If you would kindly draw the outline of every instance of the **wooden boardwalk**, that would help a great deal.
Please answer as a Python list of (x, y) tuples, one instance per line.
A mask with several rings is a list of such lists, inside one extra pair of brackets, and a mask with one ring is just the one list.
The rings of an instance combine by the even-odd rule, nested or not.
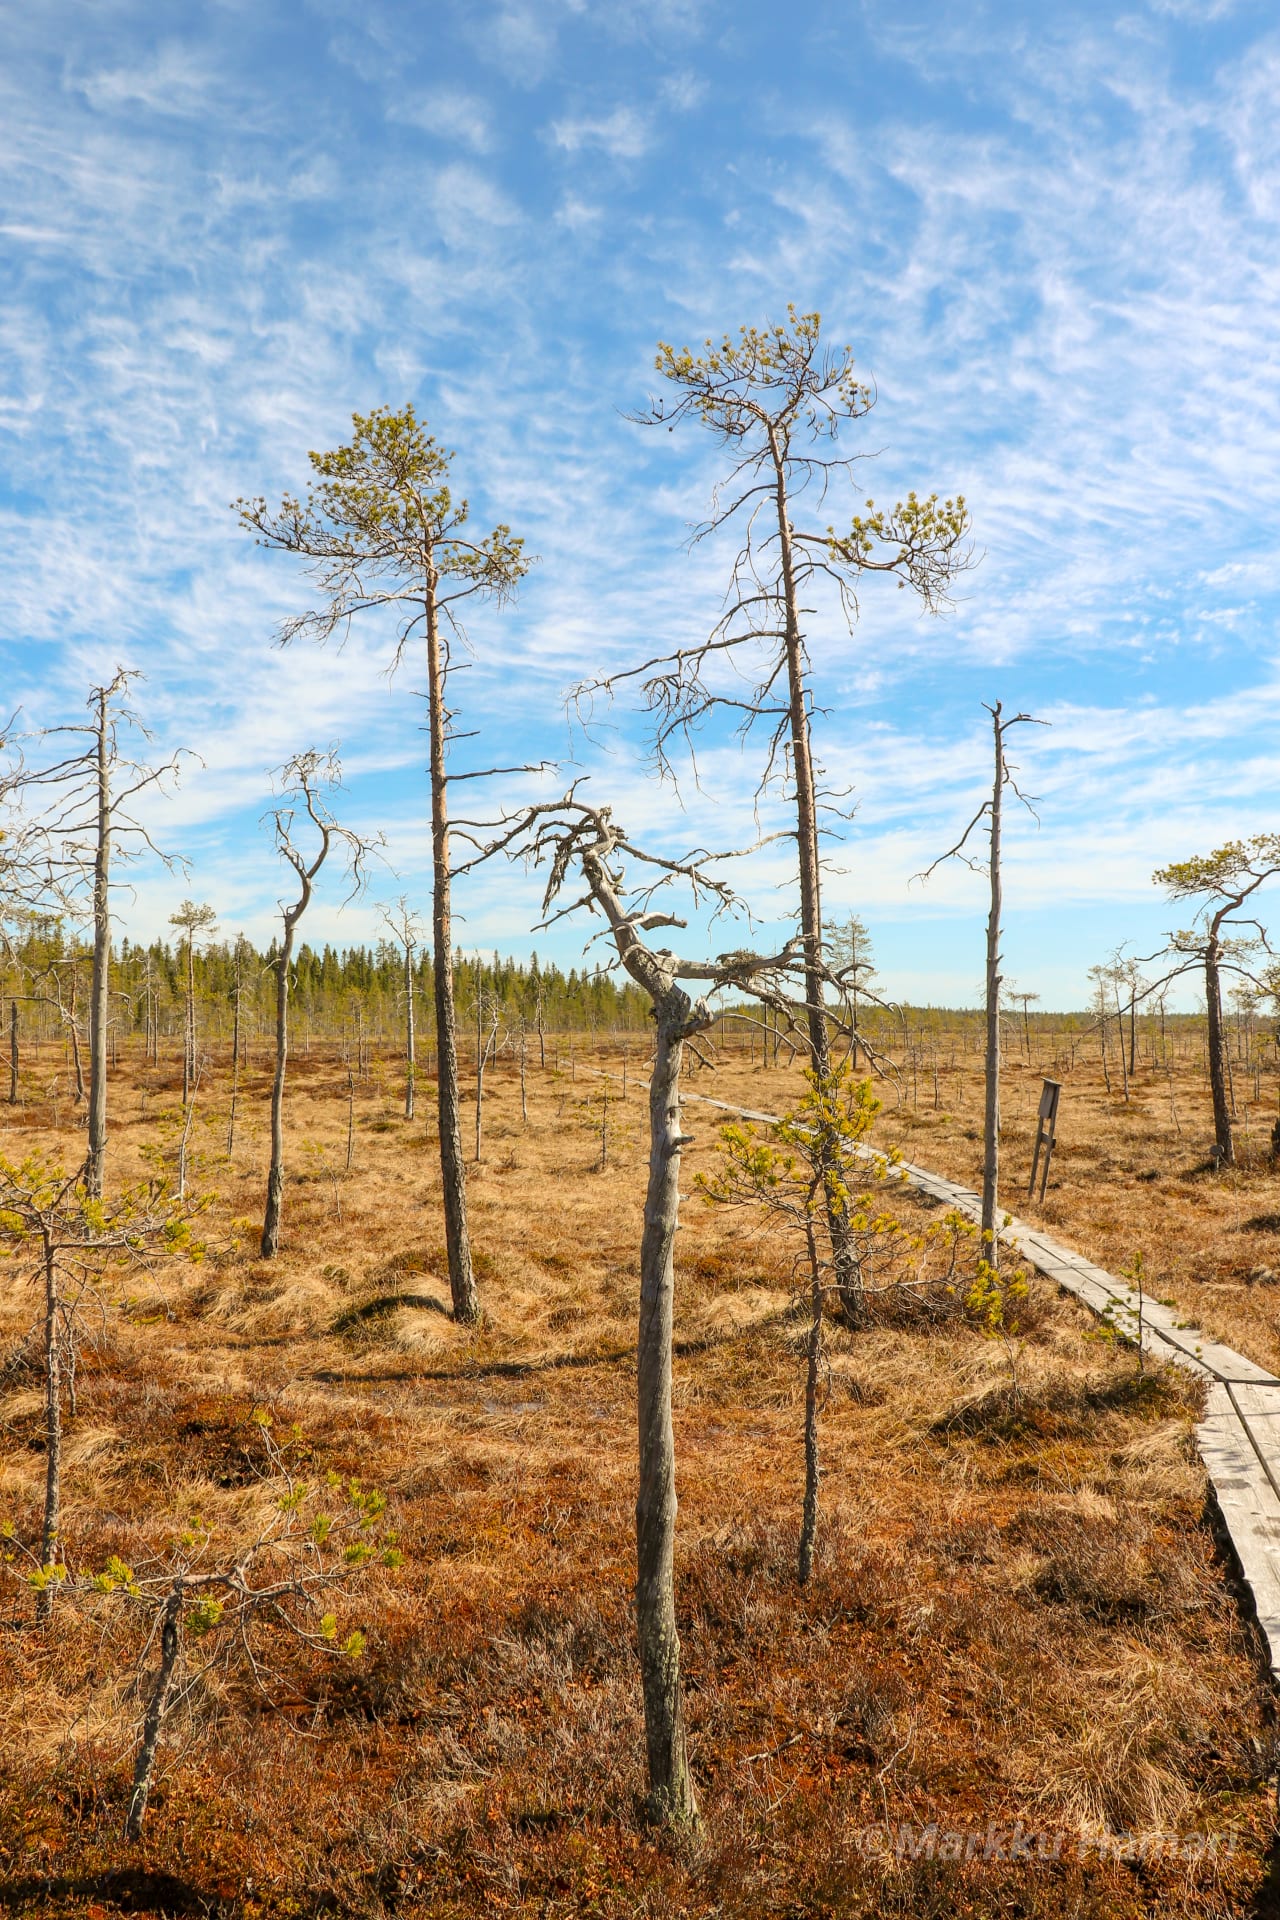
[[(1273, 1679), (1280, 1683), (1280, 1379), (1251, 1360), (1209, 1339), (1201, 1330), (1178, 1319), (1176, 1311), (1144, 1294), (1142, 1300), (1129, 1284), (1052, 1239), (1040, 1228), (1014, 1218), (1002, 1231), (1000, 1239), (1032, 1267), (1060, 1284), (1131, 1342), (1208, 1380), (1207, 1412), (1197, 1429), (1197, 1445), (1267, 1644)], [(909, 1186), (976, 1221), (982, 1216), (979, 1194), (910, 1163), (900, 1163)], [(777, 1116), (686, 1092), (681, 1097), (765, 1124), (776, 1124)]]

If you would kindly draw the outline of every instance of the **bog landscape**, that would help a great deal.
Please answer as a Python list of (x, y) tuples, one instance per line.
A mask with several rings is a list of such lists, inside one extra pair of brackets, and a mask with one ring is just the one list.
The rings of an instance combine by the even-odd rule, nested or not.
[[(568, 724), (586, 736), (627, 707), (643, 720), (652, 794), (679, 783), (685, 815), (650, 832), (648, 802), (547, 759), (488, 765), (484, 711), (457, 721), (463, 616), (491, 646), (531, 562), (518, 532), (471, 517), (453, 455), (410, 404), (374, 408), (276, 503), (248, 492), (234, 512), (297, 597), (278, 639), (298, 651), (374, 631), (426, 765), (402, 778), (432, 862), (422, 898), (403, 890), (376, 831), (353, 824), (336, 746), (292, 742), (246, 862), (277, 863), (275, 934), (255, 945), (188, 888), (164, 810), (184, 764), (149, 753), (149, 680), (122, 666), (51, 727), (8, 721), (0, 815), (1, 1689), (0, 1900), (11, 1912), (275, 1916), (416, 1914), (1214, 1916), (1275, 1911), (1277, 1761), (1267, 1562), (1276, 1545), (1267, 1439), (1224, 1481), (1206, 1439), (1222, 1395), (1280, 1375), (1280, 982), (1267, 933), (1280, 880), (1280, 837), (1242, 816), (1237, 835), (1153, 869), (1169, 933), (1098, 957), (1088, 1006), (1058, 1010), (1007, 976), (1005, 845), (1029, 823), (1040, 716), (989, 701), (979, 804), (932, 863), (978, 871), (987, 965), (977, 1005), (911, 1006), (877, 965), (875, 931), (832, 866), (857, 824), (823, 767), (833, 707), (813, 600), (850, 622), (878, 576), (941, 613), (978, 556), (967, 500), (920, 490), (885, 506), (850, 488), (854, 444), (876, 396), (816, 314), (794, 309), (692, 348), (659, 346), (646, 424), (707, 441), (721, 463), (706, 540), (730, 555), (720, 614), (704, 637), (564, 687)], [(727, 724), (780, 826), (729, 852), (700, 790), (698, 753)], [(509, 926), (511, 958), (475, 950), (455, 916), (504, 874), (536, 881), (540, 918)], [(165, 938), (128, 935), (129, 885), (150, 863), (173, 893)], [(309, 937), (321, 901), (379, 903), (375, 942)], [(767, 934), (746, 909), (763, 859), (786, 893)], [(1095, 1293), (1062, 1283), (1042, 1236), (1083, 1257)], [(570, 929), (585, 943), (575, 966), (535, 955)]]

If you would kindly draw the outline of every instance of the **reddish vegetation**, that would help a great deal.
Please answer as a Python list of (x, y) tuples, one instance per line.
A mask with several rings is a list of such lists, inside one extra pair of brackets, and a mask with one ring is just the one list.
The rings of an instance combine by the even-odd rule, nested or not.
[[(527, 1129), (514, 1068), (502, 1061), (486, 1084), (487, 1144), (470, 1186), (484, 1324), (468, 1331), (449, 1322), (437, 1171), (421, 1125), (402, 1122), (394, 1064), (377, 1065), (360, 1089), (354, 1170), (345, 1174), (345, 1073), (318, 1053), (296, 1062), (281, 1258), (258, 1262), (251, 1227), (263, 1190), (265, 1074), (256, 1071), (233, 1169), (220, 1162), (210, 1125), (200, 1180), (220, 1190), (206, 1263), (140, 1277), (86, 1355), (68, 1445), (66, 1552), (79, 1565), (146, 1558), (198, 1511), (232, 1537), (259, 1495), (254, 1408), (300, 1425), (314, 1460), (388, 1491), (407, 1561), (363, 1587), (349, 1619), (369, 1635), (363, 1658), (330, 1666), (284, 1647), (268, 1699), (237, 1673), (187, 1703), (170, 1731), (143, 1842), (122, 1841), (141, 1636), (110, 1611), (60, 1606), (45, 1637), (20, 1587), (3, 1602), (0, 1893), (10, 1910), (49, 1913), (391, 1914), (1215, 1916), (1268, 1911), (1272, 1708), (1259, 1654), (1211, 1524), (1192, 1445), (1196, 1390), (1183, 1378), (1136, 1368), (1073, 1303), (1034, 1282), (1016, 1335), (1023, 1401), (1011, 1401), (1005, 1352), (952, 1307), (909, 1320), (887, 1309), (867, 1334), (832, 1332), (818, 1569), (803, 1594), (796, 1584), (802, 1371), (787, 1252), (689, 1197), (680, 1265), (676, 1389), (681, 1501), (677, 1582), (703, 1831), (675, 1847), (641, 1823), (643, 1743), (631, 1620), (635, 1273), (645, 1144), (641, 1095), (611, 1102), (609, 1168), (599, 1173), (600, 1087), (579, 1057), (576, 1078), (530, 1070)], [(1201, 1157), (1189, 1085), (1176, 1160), (1138, 1104), (1168, 1097), (1142, 1083), (1130, 1107), (1096, 1101), (1080, 1067), (1068, 1082), (1048, 1218), (1111, 1264), (1142, 1247), (1158, 1291), (1227, 1302), (1191, 1275), (1231, 1214), (1280, 1213), (1280, 1180), (1245, 1169), (1227, 1185), (1180, 1172)], [(887, 1114), (878, 1137), (957, 1177), (974, 1177), (974, 1062), (941, 1077), (945, 1106)], [(35, 1381), (17, 1370), (5, 1379), (2, 1510), (29, 1532), (41, 1473)], [(1078, 1858), (1076, 1836), (1092, 1829), (1217, 1834), (1218, 1850), (1201, 1861)], [(1058, 1860), (910, 1858), (922, 1827), (1002, 1842), (1017, 1822), (1058, 1837)], [(172, 1092), (129, 1067), (108, 1175), (126, 1177)], [(0, 1116), (0, 1150), (82, 1152), (82, 1135), (38, 1112)], [(694, 1088), (781, 1106), (793, 1076), (726, 1063)], [(715, 1116), (691, 1106), (690, 1176), (715, 1153)], [(36, 1308), (15, 1281), (2, 1309), (6, 1353)], [(1014, 1075), (1006, 1157), (1015, 1169), (1029, 1129)], [(1204, 1318), (1263, 1359), (1265, 1329)], [(1222, 1279), (1241, 1314), (1269, 1293)], [(916, 1836), (898, 1858), (875, 1850), (907, 1824)], [(1234, 1260), (1263, 1243), (1246, 1229), (1230, 1239)]]

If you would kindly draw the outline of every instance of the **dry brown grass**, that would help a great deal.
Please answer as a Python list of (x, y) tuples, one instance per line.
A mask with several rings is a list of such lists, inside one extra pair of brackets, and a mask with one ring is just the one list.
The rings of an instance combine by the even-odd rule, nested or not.
[[(1145, 1056), (1145, 1039), (1127, 1102), (1113, 1055), (1109, 1094), (1098, 1063), (1096, 1038), (1077, 1042), (1074, 1066), (1065, 1039), (1056, 1043), (1032, 1030), (1030, 1064), (1011, 1040), (1005, 1057), (1002, 1107), (1002, 1202), (1007, 1210), (1040, 1224), (1114, 1273), (1131, 1265), (1135, 1253), (1143, 1254), (1151, 1293), (1173, 1302), (1214, 1337), (1280, 1372), (1280, 1164), (1270, 1158), (1271, 1130), (1280, 1108), (1280, 1075), (1274, 1062), (1261, 1074), (1258, 1098), (1250, 1075), (1236, 1066), (1238, 1167), (1216, 1175), (1211, 1169), (1212, 1117), (1200, 1039), (1180, 1034), (1171, 1076)], [(899, 1143), (909, 1159), (972, 1186), (981, 1181), (982, 1070), (972, 1028), (939, 1037), (939, 1107), (934, 1108), (932, 1072), (906, 1079), (901, 1092), (887, 1081), (877, 1084), (885, 1105), (879, 1132)], [(1038, 1098), (1045, 1073), (1063, 1082), (1055, 1155), (1045, 1205), (1027, 1198)], [(717, 1092), (772, 1111), (800, 1085), (799, 1071), (752, 1071), (734, 1057), (716, 1073)]]
[[(787, 1251), (691, 1198), (681, 1239), (675, 1400), (680, 1479), (678, 1590), (703, 1833), (674, 1848), (641, 1823), (642, 1738), (631, 1621), (634, 1333), (645, 1136), (641, 1092), (618, 1108), (604, 1174), (588, 1077), (530, 1073), (531, 1123), (522, 1127), (515, 1073), (500, 1064), (486, 1086), (487, 1144), (470, 1186), (485, 1324), (468, 1333), (450, 1322), (430, 1127), (401, 1121), (392, 1069), (361, 1087), (355, 1171), (344, 1177), (345, 1109), (338, 1065), (315, 1054), (296, 1063), (282, 1257), (263, 1264), (234, 1219), (257, 1220), (263, 1189), (265, 1076), (257, 1073), (234, 1166), (220, 1165), (211, 1129), (202, 1179), (220, 1189), (207, 1262), (140, 1279), (85, 1362), (67, 1484), (67, 1548), (88, 1563), (161, 1545), (194, 1507), (231, 1529), (254, 1494), (253, 1407), (301, 1425), (316, 1460), (388, 1489), (408, 1559), (365, 1598), (368, 1654), (327, 1679), (301, 1660), (272, 1704), (231, 1680), (175, 1727), (142, 1846), (120, 1841), (135, 1704), (102, 1627), (64, 1608), (47, 1641), (32, 1631), (27, 1597), (6, 1600), (1, 1635), (0, 1897), (14, 1910), (370, 1914), (1225, 1916), (1266, 1907), (1271, 1701), (1211, 1526), (1190, 1435), (1198, 1404), (1187, 1380), (1136, 1371), (1077, 1306), (1036, 1282), (1021, 1341), (1022, 1401), (1012, 1402), (1003, 1350), (961, 1321), (833, 1336), (818, 1570), (809, 1590), (796, 1589), (801, 1397)], [(1236, 1850), (1203, 1863), (884, 1860), (858, 1843), (861, 1830), (910, 1822), (980, 1832), (1020, 1820), (1033, 1827), (1235, 1832)], [(34, 1516), (42, 1466), (35, 1381), (9, 1378), (0, 1500), (23, 1525)], [(1164, 1261), (1150, 1186), (1116, 1171), (1135, 1112), (1089, 1122), (1108, 1154), (1112, 1231)], [(966, 1084), (947, 1083), (954, 1120), (895, 1113), (880, 1131), (941, 1170), (973, 1176)], [(113, 1176), (137, 1170), (153, 1116), (173, 1089), (117, 1083)], [(1083, 1082), (1068, 1083), (1053, 1206), (1101, 1191), (1083, 1177)], [(785, 1100), (786, 1080), (730, 1065), (695, 1084), (765, 1105)], [(44, 1112), (0, 1114), (0, 1149), (53, 1144)], [(7, 1353), (35, 1306), (13, 1287), (0, 1326)], [(694, 1116), (690, 1175), (715, 1153), (716, 1120)], [(1196, 1177), (1193, 1220), (1234, 1192)], [(1112, 1261), (1118, 1243), (1083, 1221), (1078, 1240)], [(71, 1159), (82, 1139), (65, 1125), (57, 1145)], [(1016, 1087), (1008, 1157), (1019, 1155)]]

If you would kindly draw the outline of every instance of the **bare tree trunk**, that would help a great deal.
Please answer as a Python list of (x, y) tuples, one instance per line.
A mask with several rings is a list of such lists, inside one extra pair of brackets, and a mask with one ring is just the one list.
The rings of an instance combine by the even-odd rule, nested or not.
[(90, 1197), (101, 1197), (103, 1190), (107, 1125), (107, 1064), (106, 1045), (109, 1016), (110, 928), (109, 909), (109, 871), (111, 840), (111, 807), (108, 720), (108, 690), (104, 687), (97, 692), (96, 743), (96, 828), (92, 896), (94, 934), (89, 1025), (90, 1061), (90, 1087), (88, 1125), (88, 1150), (85, 1172), (86, 1187)]
[(698, 1817), (687, 1757), (673, 1571), (676, 1498), (671, 1393), (674, 1240), (678, 1222), (681, 1133), (679, 1079), (690, 1000), (679, 988), (672, 988), (657, 1009), (657, 1045), (650, 1085), (650, 1160), (642, 1239), (638, 1373), (639, 1483), (636, 1511), (637, 1547), (637, 1613), (652, 1816), (668, 1824), (687, 1825)]
[(485, 1061), (485, 1050), (483, 1038), (483, 977), (482, 964), (477, 958), (476, 969), (475, 1065), (475, 1145), (474, 1158), (476, 1163), (480, 1162), (482, 1147), (483, 1080)]
[(157, 1745), (169, 1704), (174, 1674), (180, 1649), (183, 1585), (179, 1579), (167, 1600), (161, 1623), (161, 1655), (155, 1683), (148, 1706), (135, 1764), (133, 1784), (125, 1831), (127, 1839), (136, 1840), (140, 1837), (153, 1777)]
[(1122, 1078), (1122, 1092), (1125, 1102), (1129, 1102), (1129, 1067), (1126, 1056), (1123, 1008), (1120, 1001), (1118, 983), (1116, 993), (1117, 1017), (1117, 1027)]
[(289, 973), (293, 944), (294, 923), (287, 910), (284, 917), (284, 939), (276, 964), (276, 1059), (271, 1098), (270, 1123), (271, 1144), (265, 1209), (260, 1251), (262, 1258), (273, 1258), (278, 1251), (282, 1208), (284, 1140), (283, 1135), (283, 1104), (288, 1052), (288, 1019)]
[(185, 1201), (189, 1147), (194, 1115), (194, 1102), (199, 1083), (200, 1074), (198, 1068), (191, 1076), (190, 1095), (185, 1104), (183, 1126), (179, 1142), (178, 1165), (178, 1201)]
[(434, 988), (437, 1034), (437, 1095), (445, 1232), (454, 1319), (464, 1323), (475, 1322), (479, 1311), (468, 1232), (464, 1159), (461, 1140), (451, 921), (451, 887), (445, 759), (445, 715), (441, 652), (433, 581), (425, 601), (426, 618), (432, 815)]
[(195, 1032), (194, 991), (194, 930), (188, 933), (187, 950), (188, 969), (184, 1023), (183, 1063), (183, 1104), (187, 1103), (194, 1074)]
[(1000, 724), (1001, 702), (996, 702), (993, 711), (994, 751), (994, 774), (990, 826), (990, 900), (986, 952), (986, 1026), (983, 1177), (981, 1223), (984, 1256), (997, 1270), (999, 1263), (997, 1220), (999, 1162), (1001, 1037), (999, 1025), (1002, 893), (1001, 858), (1002, 801), (1005, 776), (1003, 737)]
[(238, 1103), (240, 1068), (240, 1050), (241, 988), (237, 986), (234, 998), (233, 1025), (232, 1073), (227, 1138), (227, 1155), (229, 1160), (233, 1154)]
[[(69, 1041), (74, 1077), (74, 1091), (73, 1102), (77, 1107), (84, 1102), (86, 1096), (79, 1028), (79, 986), (78, 965), (73, 965), (71, 971), (71, 1002), (69, 1016), (64, 1016), (65, 1035)], [(59, 1000), (59, 1012), (63, 1011)]]
[(405, 957), (406, 1035), (406, 1069), (405, 1118), (411, 1121), (415, 1116), (416, 1074), (416, 1048), (414, 986), (411, 947), (406, 946)]
[[(828, 1023), (825, 1009), (817, 803), (804, 675), (804, 660), (783, 454), (773, 428), (769, 433), (775, 473), (775, 501), (784, 592), (785, 642), (788, 683), (788, 709), (797, 817), (801, 920), (805, 960), (805, 992), (812, 1069), (824, 1080), (831, 1072)], [(846, 1215), (844, 1189), (834, 1145), (823, 1155), (826, 1210), (837, 1287), (844, 1317), (851, 1327), (864, 1324), (865, 1314), (860, 1275)]]
[[(43, 1246), (43, 1259), (45, 1286), (45, 1317), (44, 1328), (46, 1484), (42, 1532), (41, 1567), (47, 1570), (54, 1565), (59, 1546), (63, 1425), (62, 1420), (62, 1354), (58, 1323), (60, 1308), (56, 1256), (52, 1240), (46, 1235)], [(37, 1592), (35, 1615), (38, 1623), (46, 1624), (51, 1616), (54, 1583), (52, 1579)]]
[(520, 1038), (520, 1046), (519, 1063), (522, 1122), (527, 1124), (528, 1118), (526, 1079), (527, 1036), (522, 1023)]
[(12, 999), (10, 1005), (9, 1034), (9, 1104), (17, 1105), (19, 1098), (19, 1012), (17, 999)]
[(807, 1352), (804, 1428), (805, 1486), (798, 1560), (798, 1578), (801, 1585), (807, 1584), (811, 1576), (817, 1523), (820, 1474), (817, 1417), (822, 1354), (823, 1300), (820, 1264), (811, 1213), (806, 1218), (806, 1234), (811, 1283), (811, 1320)]
[(1225, 1050), (1221, 1001), (1220, 970), (1220, 944), (1217, 919), (1214, 918), (1205, 951), (1205, 964), (1208, 1060), (1216, 1143), (1221, 1164), (1232, 1166), (1235, 1162), (1232, 1121), (1226, 1081)]

